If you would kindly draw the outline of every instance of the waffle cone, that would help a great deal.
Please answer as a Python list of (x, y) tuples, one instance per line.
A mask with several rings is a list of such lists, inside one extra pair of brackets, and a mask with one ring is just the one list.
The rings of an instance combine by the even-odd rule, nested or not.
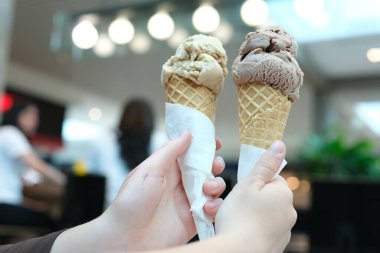
[(288, 116), (292, 103), (280, 90), (273, 88), (269, 85), (258, 83), (248, 83), (244, 84), (238, 85), (239, 109), (240, 129), (240, 140), (241, 144), (246, 144), (259, 147), (266, 149), (276, 140), (280, 140), (282, 139)]
[(183, 78), (177, 75), (172, 75), (169, 80), (164, 86), (164, 88), (166, 95), (166, 102), (172, 103), (179, 104), (195, 109), (203, 113), (209, 117), (213, 123), (215, 119), (216, 107), (216, 95), (209, 89), (203, 86), (195, 84), (195, 83), (188, 79)]

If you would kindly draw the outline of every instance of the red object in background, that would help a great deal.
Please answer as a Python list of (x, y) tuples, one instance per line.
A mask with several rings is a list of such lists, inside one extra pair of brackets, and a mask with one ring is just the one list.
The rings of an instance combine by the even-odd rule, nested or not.
[(14, 104), (14, 100), (12, 96), (8, 93), (6, 92), (1, 96), (0, 97), (0, 111), (5, 112), (9, 111), (12, 107)]
[(33, 136), (32, 136), (29, 138), (31, 143), (36, 147), (40, 149), (46, 151), (44, 152), (51, 153), (60, 150), (62, 147), (63, 149), (63, 143), (62, 139), (57, 137), (41, 134), (37, 134)]

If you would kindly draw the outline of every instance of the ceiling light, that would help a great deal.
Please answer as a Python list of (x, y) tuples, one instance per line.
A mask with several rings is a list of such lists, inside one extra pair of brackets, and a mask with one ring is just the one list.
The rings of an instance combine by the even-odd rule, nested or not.
[(189, 36), (187, 31), (185, 29), (179, 28), (177, 29), (176, 29), (172, 35), (167, 41), (168, 44), (171, 48), (176, 49), (182, 41), (186, 39)]
[(219, 13), (212, 5), (208, 4), (203, 4), (198, 8), (197, 8), (193, 14), (192, 18), (192, 22), (196, 30), (197, 30), (202, 33), (211, 33), (215, 31), (219, 25), (220, 21), (220, 17)]
[(325, 12), (324, 4), (324, 0), (294, 0), (294, 8), (298, 16), (307, 20), (312, 23), (316, 25), (323, 25), (327, 23), (328, 22), (328, 18)]
[(161, 11), (159, 11), (150, 18), (148, 22), (148, 30), (150, 35), (154, 38), (158, 40), (165, 40), (167, 39), (173, 34), (175, 25), (173, 20), (169, 14), (165, 12)]
[(126, 44), (130, 42), (133, 38), (135, 33), (135, 29), (132, 23), (127, 18), (123, 17), (120, 17), (116, 19), (109, 25), (108, 32), (110, 38), (114, 43), (119, 44)]
[(80, 22), (73, 28), (72, 33), (72, 39), (74, 44), (78, 47), (82, 49), (89, 49), (95, 46), (97, 42), (98, 38), (98, 32), (94, 25), (88, 21), (85, 20)]
[(213, 34), (213, 36), (217, 37), (223, 44), (227, 44), (231, 39), (233, 35), (233, 27), (229, 24), (231, 23), (226, 22), (222, 22), (217, 29)]
[(110, 56), (114, 53), (115, 49), (115, 46), (113, 42), (109, 39), (107, 35), (103, 34), (101, 36), (100, 34), (98, 41), (93, 50), (97, 56), (105, 58)]
[(148, 35), (142, 34), (137, 34), (130, 44), (130, 47), (133, 52), (137, 54), (143, 54), (150, 50), (151, 44), (151, 40)]
[(380, 62), (380, 48), (372, 48), (368, 49), (367, 53), (367, 57), (368, 61), (373, 62), (371, 63), (376, 63)]
[(88, 114), (89, 118), (93, 121), (97, 121), (101, 119), (102, 116), (102, 112), (99, 108), (95, 107), (90, 109)]
[(259, 26), (264, 24), (268, 21), (269, 15), (269, 10), (268, 6), (266, 2), (262, 0), (246, 0), (242, 5), (240, 11), (241, 17), (244, 23), (249, 26)]

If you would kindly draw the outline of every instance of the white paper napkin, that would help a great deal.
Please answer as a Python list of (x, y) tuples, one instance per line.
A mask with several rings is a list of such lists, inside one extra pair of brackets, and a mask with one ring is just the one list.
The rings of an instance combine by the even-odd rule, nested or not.
[[(261, 156), (265, 151), (265, 149), (249, 145), (243, 144), (241, 144), (239, 159), (238, 170), (238, 177), (237, 175), (238, 181), (239, 181), (245, 177), (254, 167), (257, 162)], [(287, 163), (284, 159), (279, 170), (274, 177), (276, 177), (280, 173)]]
[(204, 114), (194, 109), (182, 105), (176, 104), (166, 103), (165, 128), (170, 140), (180, 137), (186, 131), (190, 131), (192, 135), (192, 141), (187, 151), (178, 160), (182, 175), (182, 179), (187, 196), (191, 206), (192, 213), (200, 240), (207, 239), (215, 235), (215, 232), (212, 220), (203, 212), (203, 207), (207, 200), (207, 198), (203, 192), (203, 184), (208, 178), (212, 178), (212, 165), (215, 154), (215, 127), (209, 118)]

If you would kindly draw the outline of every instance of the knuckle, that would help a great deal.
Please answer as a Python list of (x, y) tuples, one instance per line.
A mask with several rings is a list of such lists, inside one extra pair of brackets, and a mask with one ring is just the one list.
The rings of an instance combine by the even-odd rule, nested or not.
[(286, 236), (286, 243), (289, 243), (291, 239), (291, 232), (288, 232)]
[(260, 175), (259, 176), (252, 178), (251, 177), (247, 178), (246, 178), (237, 184), (237, 186), (244, 186), (250, 188), (252, 187), (257, 188), (257, 186), (262, 185), (265, 179), (265, 178)]
[(297, 220), (298, 215), (296, 210), (293, 208), (292, 208), (290, 217), (291, 221), (291, 226), (292, 228), (295, 224)]
[(257, 162), (257, 165), (259, 168), (263, 168), (269, 170), (274, 173), (275, 173), (277, 169), (276, 166), (276, 162), (272, 159), (261, 159)]
[(292, 203), (293, 201), (293, 191), (289, 188), (287, 184), (278, 184), (277, 186), (284, 200), (286, 200)]
[(286, 193), (287, 191), (287, 196), (288, 198), (291, 202), (292, 204), (293, 200), (293, 196), (294, 198), (293, 193), (293, 192), (288, 186)]
[(289, 185), (283, 185), (283, 192), (285, 199), (289, 200), (289, 201), (293, 202), (293, 191), (287, 186)]

